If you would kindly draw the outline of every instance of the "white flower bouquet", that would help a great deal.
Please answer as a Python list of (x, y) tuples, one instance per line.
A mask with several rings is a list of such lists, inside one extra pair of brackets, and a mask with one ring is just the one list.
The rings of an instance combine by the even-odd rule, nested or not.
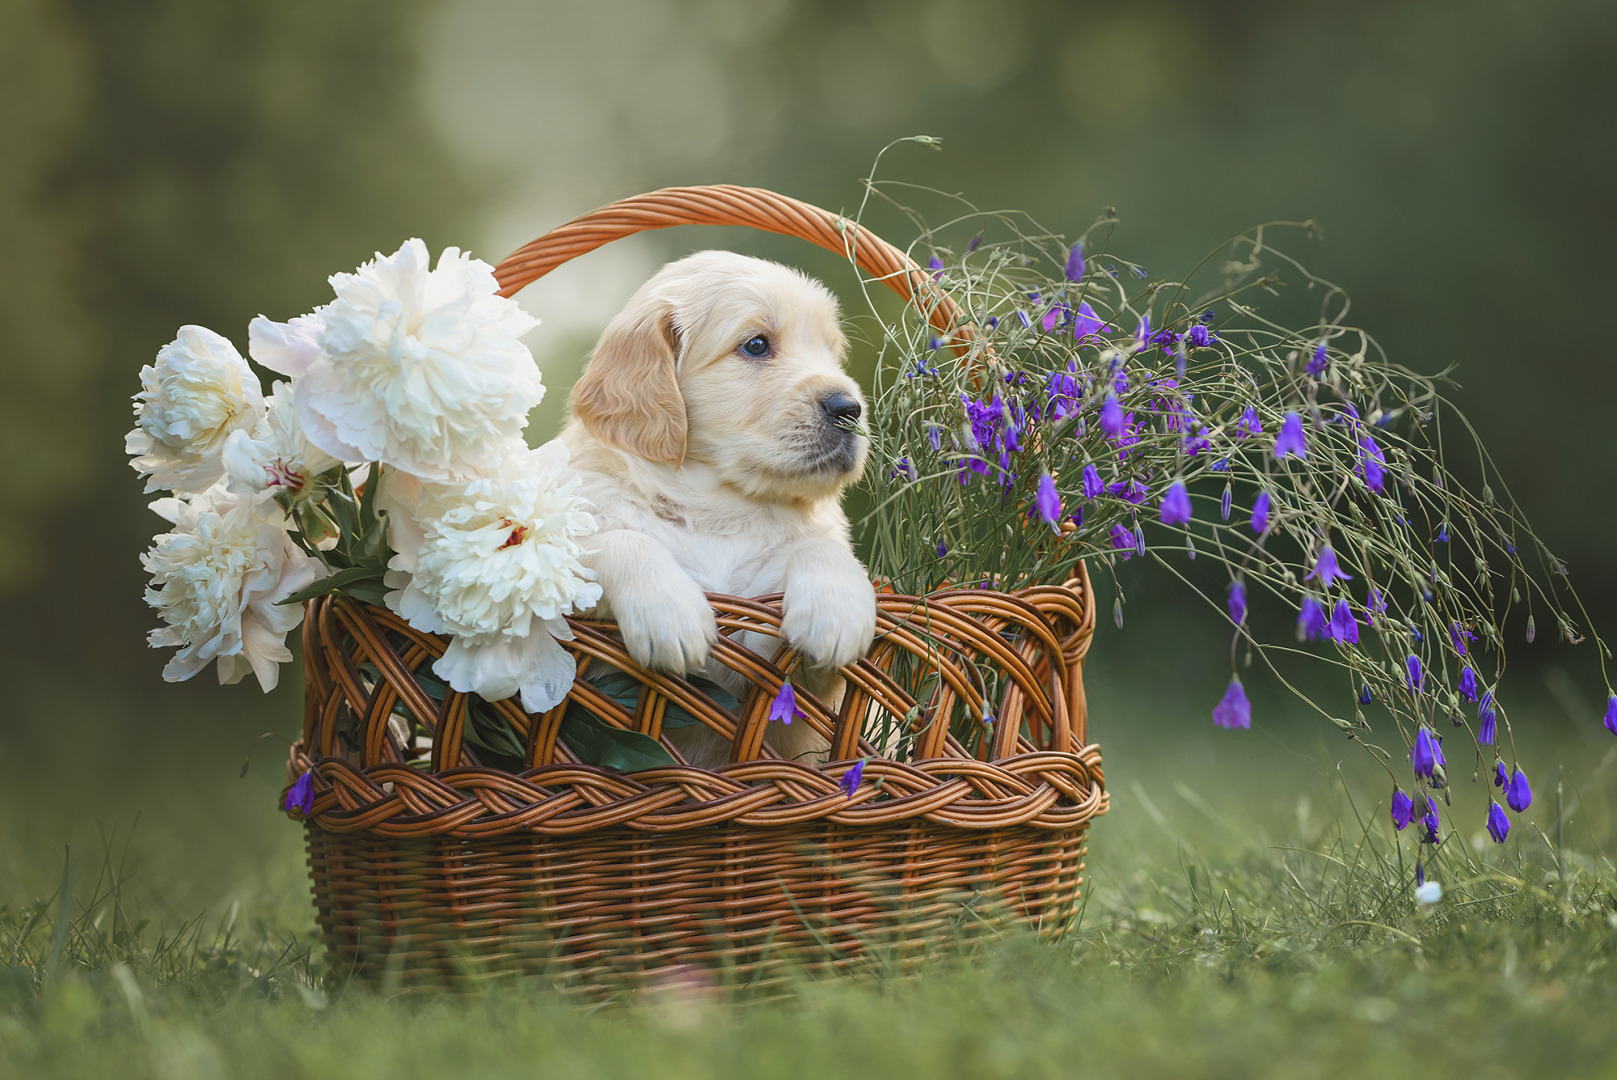
[(385, 606), (419, 630), (451, 636), (451, 646), (432, 668), (448, 687), (492, 701), (519, 695), (524, 710), (542, 712), (562, 702), (574, 680), (575, 661), (556, 641), (572, 636), (564, 616), (594, 606), (600, 590), (579, 560), (579, 543), (596, 525), (566, 474), (567, 451), (558, 441), (531, 450), (522, 437), (528, 414), (546, 392), (538, 368), (520, 336), (538, 323), (499, 292), (491, 266), (450, 247), (432, 267), (425, 244), (413, 238), (392, 254), (330, 279), (336, 298), (313, 313), (279, 324), (261, 316), (249, 324), (249, 357), (278, 376), (267, 397), (251, 367), (229, 340), (205, 328), (186, 325), (144, 370), (126, 447), (149, 492), (165, 492), (151, 508), (171, 524), (142, 558), (153, 580), (145, 598), (163, 619), (148, 644), (179, 649), (163, 671), (169, 681), (187, 680), (215, 660), (221, 683), (235, 683), (251, 671), (268, 692), (291, 655), (285, 636), (302, 621), (304, 601), (330, 592)]

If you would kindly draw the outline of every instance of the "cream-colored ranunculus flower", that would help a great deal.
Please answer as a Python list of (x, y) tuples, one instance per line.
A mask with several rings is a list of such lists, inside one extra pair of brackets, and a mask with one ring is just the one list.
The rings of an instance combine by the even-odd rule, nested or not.
[(145, 491), (202, 492), (223, 475), (221, 456), (225, 442), (235, 431), (253, 431), (264, 413), (263, 393), (256, 376), (229, 340), (204, 327), (188, 325), (181, 328), (177, 338), (159, 351), (155, 364), (141, 368), (142, 390), (134, 396), (137, 427), (126, 436), (126, 451), (135, 457), (131, 466), (148, 479)]
[(312, 444), (304, 434), (295, 414), (292, 386), (278, 380), (273, 384), (265, 415), (254, 432), (237, 431), (224, 443), (223, 458), (229, 491), (245, 495), (284, 494), (299, 502), (317, 500), (323, 495), (317, 478), (340, 464), (338, 460)]
[(324, 576), (324, 566), (304, 553), (290, 538), (285, 517), (272, 499), (238, 496), (218, 485), (188, 499), (167, 498), (154, 501), (151, 508), (175, 527), (157, 538), (142, 558), (142, 566), (153, 576), (145, 600), (160, 612), (164, 625), (148, 634), (149, 646), (180, 648), (162, 672), (167, 681), (184, 681), (216, 661), (220, 683), (235, 683), (252, 671), (266, 693), (277, 685), (279, 664), (292, 659), (284, 638), (303, 619), (302, 605), (278, 606), (278, 602)]
[(432, 669), (455, 689), (496, 701), (519, 693), (525, 710), (538, 713), (558, 705), (571, 687), (576, 670), (572, 656), (556, 642), (573, 637), (563, 615), (595, 606), (601, 590), (579, 560), (580, 540), (594, 531), (595, 523), (576, 491), (577, 479), (567, 473), (567, 449), (558, 439), (533, 451), (520, 444), (507, 444), (498, 473), (460, 485), (431, 484), (394, 471), (384, 472), (377, 504), (389, 513), (390, 540), (395, 551), (387, 578), (389, 607), (421, 631), (451, 635), (451, 645)]
[(337, 299), (312, 314), (282, 325), (259, 318), (250, 327), (252, 356), (265, 366), (296, 378), (294, 399), (307, 438), (333, 456), (346, 461), (380, 461), (428, 481), (466, 481), (490, 468), (497, 449), (520, 436), (530, 410), (541, 401), (545, 388), (531, 354), (518, 338), (538, 324), (513, 301), (499, 296), (491, 266), (448, 247), (432, 269), (425, 243), (413, 238), (391, 256), (379, 256), (353, 273), (331, 276)]

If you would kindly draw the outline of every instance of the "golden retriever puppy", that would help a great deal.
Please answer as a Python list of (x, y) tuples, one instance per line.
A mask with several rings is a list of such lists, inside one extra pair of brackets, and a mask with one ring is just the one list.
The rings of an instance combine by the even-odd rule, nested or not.
[[(852, 553), (839, 494), (862, 470), (868, 443), (856, 425), (864, 408), (859, 388), (841, 368), (845, 349), (834, 298), (821, 284), (786, 266), (722, 251), (703, 251), (667, 265), (644, 285), (605, 330), (571, 397), (571, 420), (562, 435), (600, 527), (584, 560), (596, 573), (604, 595), (592, 615), (617, 622), (630, 655), (644, 666), (676, 672), (700, 671), (738, 693), (747, 689), (733, 673), (707, 662), (718, 631), (705, 591), (744, 596), (783, 592), (783, 634), (811, 665), (798, 679), (807, 689), (839, 700), (842, 684), (833, 671), (867, 652), (875, 629), (875, 594), (866, 572)], [(728, 759), (729, 745), (702, 726), (672, 733), (690, 763), (713, 768)], [(801, 723), (788, 727), (776, 723), (765, 738), (787, 758), (825, 751), (826, 743)], [(748, 634), (746, 644), (768, 655), (775, 643), (765, 635)]]

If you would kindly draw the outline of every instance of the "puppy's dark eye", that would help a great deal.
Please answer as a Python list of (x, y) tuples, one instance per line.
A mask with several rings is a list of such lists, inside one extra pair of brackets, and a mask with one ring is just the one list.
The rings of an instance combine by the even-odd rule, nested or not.
[(755, 335), (743, 343), (740, 347), (742, 352), (751, 357), (764, 357), (770, 352), (770, 341), (763, 335)]

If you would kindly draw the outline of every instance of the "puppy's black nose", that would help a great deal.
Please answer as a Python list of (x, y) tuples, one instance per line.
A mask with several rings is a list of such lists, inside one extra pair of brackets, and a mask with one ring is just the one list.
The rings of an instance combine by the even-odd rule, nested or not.
[(851, 423), (857, 421), (862, 413), (862, 406), (858, 400), (846, 394), (838, 392), (825, 397), (821, 402), (822, 409), (831, 423)]

